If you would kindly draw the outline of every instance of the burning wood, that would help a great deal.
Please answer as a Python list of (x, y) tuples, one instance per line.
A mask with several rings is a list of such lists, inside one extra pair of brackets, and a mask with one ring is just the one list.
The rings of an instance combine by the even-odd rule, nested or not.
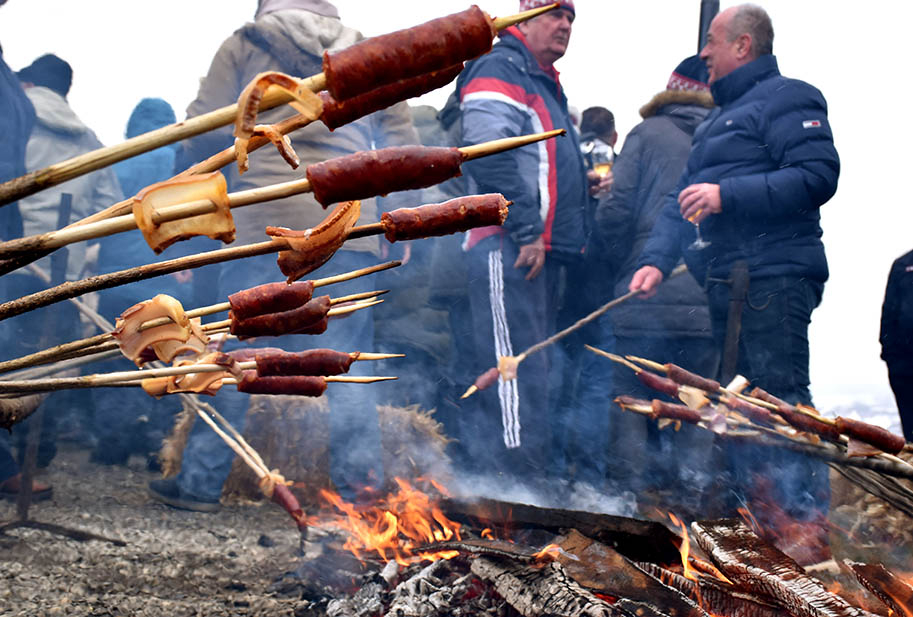
[(770, 597), (796, 617), (864, 617), (865, 612), (847, 603), (843, 598), (827, 591), (821, 583), (807, 574), (793, 559), (762, 540), (743, 523), (735, 520), (696, 522), (691, 525), (700, 546), (722, 572), (736, 584), (750, 591), (759, 592)]
[(913, 617), (913, 586), (903, 581), (896, 575), (880, 564), (866, 564), (845, 560), (845, 564), (850, 568), (862, 585), (882, 601), (893, 613), (897, 617)]

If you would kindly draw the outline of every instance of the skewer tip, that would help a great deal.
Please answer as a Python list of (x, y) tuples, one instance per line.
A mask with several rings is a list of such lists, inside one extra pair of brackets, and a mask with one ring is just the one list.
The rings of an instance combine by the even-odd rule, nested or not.
[(551, 11), (561, 6), (559, 2), (555, 2), (551, 4), (504, 17), (493, 18), (495, 28), (499, 31), (511, 26), (533, 18), (549, 11)]
[(477, 386), (473, 385), (466, 390), (460, 398), (462, 399), (466, 399), (467, 398), (473, 394), (478, 391), (478, 390)]

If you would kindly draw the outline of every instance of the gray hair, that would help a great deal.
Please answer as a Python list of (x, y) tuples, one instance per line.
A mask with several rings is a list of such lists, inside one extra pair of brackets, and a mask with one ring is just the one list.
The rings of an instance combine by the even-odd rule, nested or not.
[(752, 4), (743, 4), (738, 6), (729, 26), (728, 40), (732, 41), (742, 34), (750, 34), (752, 41), (752, 54), (756, 57), (766, 54), (772, 54), (774, 33), (770, 17), (762, 7)]

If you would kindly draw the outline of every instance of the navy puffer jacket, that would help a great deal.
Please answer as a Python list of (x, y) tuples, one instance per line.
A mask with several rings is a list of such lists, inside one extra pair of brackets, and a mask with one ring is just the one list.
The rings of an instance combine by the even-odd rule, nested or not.
[[(727, 278), (734, 260), (746, 259), (752, 278), (787, 275), (801, 276), (824, 282), (828, 275), (818, 208), (835, 194), (839, 172), (839, 160), (833, 141), (825, 100), (819, 91), (807, 83), (781, 76), (774, 55), (764, 55), (711, 84), (717, 107), (696, 130), (686, 168), (674, 192), (667, 196), (662, 214), (639, 260), (639, 265), (655, 265), (667, 275), (682, 254), (690, 270), (700, 279), (703, 272), (712, 277)], [(693, 226), (681, 218), (677, 195), (683, 188), (696, 183), (720, 184), (722, 212), (707, 218), (701, 225), (702, 237), (712, 244), (701, 252), (688, 249), (695, 236)]]

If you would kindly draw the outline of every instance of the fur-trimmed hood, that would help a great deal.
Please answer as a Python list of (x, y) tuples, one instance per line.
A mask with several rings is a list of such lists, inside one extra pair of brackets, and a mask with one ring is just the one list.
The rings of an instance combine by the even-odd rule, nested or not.
[(695, 105), (711, 109), (715, 106), (712, 95), (708, 92), (703, 92), (680, 90), (665, 90), (655, 95), (648, 103), (641, 107), (639, 112), (641, 117), (645, 119), (655, 115), (663, 107), (670, 104), (687, 105)]

